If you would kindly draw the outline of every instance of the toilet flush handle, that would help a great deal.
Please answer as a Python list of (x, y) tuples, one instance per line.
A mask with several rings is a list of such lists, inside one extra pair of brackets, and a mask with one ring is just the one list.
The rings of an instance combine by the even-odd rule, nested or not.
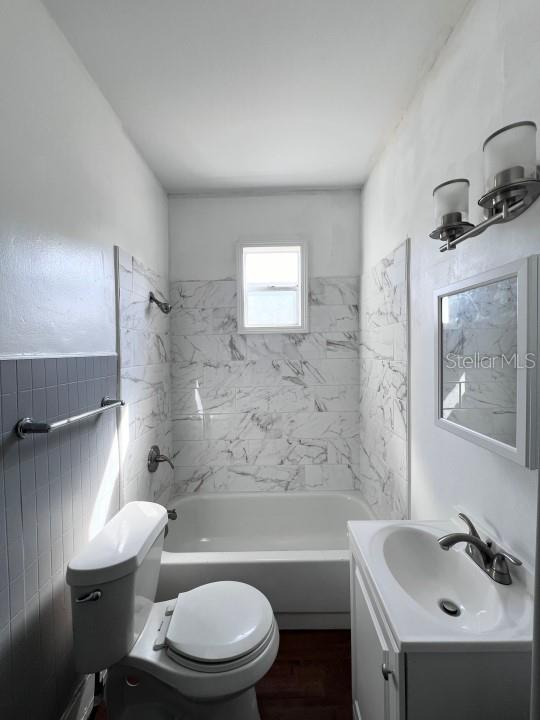
[(98, 601), (102, 596), (102, 590), (94, 590), (76, 599), (75, 602), (78, 604)]

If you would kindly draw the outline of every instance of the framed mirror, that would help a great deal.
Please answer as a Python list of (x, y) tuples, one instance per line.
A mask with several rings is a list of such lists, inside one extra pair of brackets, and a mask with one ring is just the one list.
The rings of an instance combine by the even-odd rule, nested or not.
[(435, 292), (437, 394), (436, 399), (436, 423), (441, 427), (472, 442), (476, 443), (530, 468), (539, 468), (538, 412), (540, 384), (537, 358), (539, 354), (539, 303), (538, 292), (539, 256), (535, 255), (440, 289)]

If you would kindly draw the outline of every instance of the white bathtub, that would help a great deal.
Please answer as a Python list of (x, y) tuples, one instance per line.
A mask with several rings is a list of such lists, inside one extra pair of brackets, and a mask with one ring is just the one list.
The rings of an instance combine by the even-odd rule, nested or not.
[(349, 627), (349, 555), (345, 524), (349, 520), (370, 520), (373, 516), (357, 492), (300, 492), (295, 493), (229, 493), (180, 496), (168, 505), (177, 509), (178, 519), (170, 522), (163, 554), (158, 591), (158, 600), (164, 600), (204, 583), (227, 579), (244, 581), (260, 589), (269, 598), (281, 628), (326, 628)]

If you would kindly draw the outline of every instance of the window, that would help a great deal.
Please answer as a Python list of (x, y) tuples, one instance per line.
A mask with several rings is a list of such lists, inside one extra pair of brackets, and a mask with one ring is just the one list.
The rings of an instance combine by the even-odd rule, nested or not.
[(307, 249), (303, 243), (241, 243), (238, 247), (238, 295), (239, 333), (262, 332), (307, 332)]

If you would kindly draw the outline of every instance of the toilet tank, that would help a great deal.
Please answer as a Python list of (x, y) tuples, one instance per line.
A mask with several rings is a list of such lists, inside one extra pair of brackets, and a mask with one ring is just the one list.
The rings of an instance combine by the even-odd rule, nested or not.
[(75, 663), (78, 673), (93, 673), (109, 667), (124, 657), (134, 645), (146, 621), (155, 598), (158, 580), (165, 527), (167, 523), (167, 511), (160, 505), (148, 502), (130, 502), (120, 510), (68, 565), (66, 579), (71, 588), (72, 615)]

